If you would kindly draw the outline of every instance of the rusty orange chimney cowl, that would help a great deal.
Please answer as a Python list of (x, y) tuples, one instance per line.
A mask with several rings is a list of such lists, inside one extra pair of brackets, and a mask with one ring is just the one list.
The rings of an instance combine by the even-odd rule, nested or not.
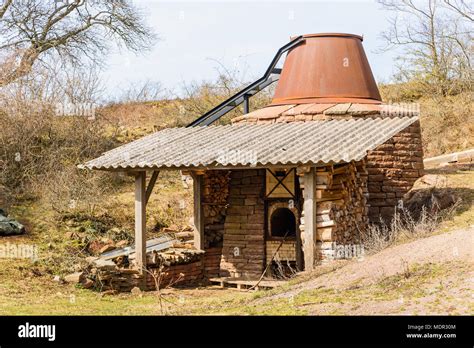
[(272, 105), (312, 103), (344, 103), (348, 102), (372, 104), (381, 104), (381, 97), (362, 45), (363, 38), (359, 35), (336, 33), (325, 33), (304, 35), (305, 41), (289, 51), (283, 67), (279, 81), (273, 98)]

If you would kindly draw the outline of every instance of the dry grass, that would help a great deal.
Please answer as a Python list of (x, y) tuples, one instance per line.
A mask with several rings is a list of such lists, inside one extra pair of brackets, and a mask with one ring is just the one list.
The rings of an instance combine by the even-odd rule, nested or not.
[(442, 222), (451, 219), (461, 204), (459, 200), (452, 206), (444, 210), (431, 212), (426, 206), (422, 207), (421, 212), (419, 212), (419, 216), (415, 218), (412, 212), (405, 208), (397, 209), (393, 218), (389, 224), (385, 224), (382, 220), (380, 224), (372, 224), (363, 235), (363, 242), (366, 250), (370, 253), (375, 253), (399, 242), (421, 238), (431, 235), (438, 229)]
[(404, 84), (382, 85), (380, 89), (383, 100), (388, 103), (419, 103), (421, 114), (420, 120), (422, 131), (423, 148), (425, 157), (431, 157), (447, 153), (459, 151), (474, 147), (474, 96), (472, 91), (468, 91), (455, 95), (445, 97), (425, 95), (418, 91), (416, 87), (408, 83)]

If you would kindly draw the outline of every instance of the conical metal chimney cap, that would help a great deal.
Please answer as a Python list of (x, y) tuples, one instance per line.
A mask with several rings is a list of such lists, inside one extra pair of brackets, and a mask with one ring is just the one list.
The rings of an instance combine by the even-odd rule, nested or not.
[(356, 103), (381, 104), (381, 97), (362, 45), (363, 38), (359, 35), (336, 33), (324, 33), (304, 35), (305, 42), (290, 50), (285, 61), (272, 103), (271, 105), (313, 103), (344, 103), (349, 102)]

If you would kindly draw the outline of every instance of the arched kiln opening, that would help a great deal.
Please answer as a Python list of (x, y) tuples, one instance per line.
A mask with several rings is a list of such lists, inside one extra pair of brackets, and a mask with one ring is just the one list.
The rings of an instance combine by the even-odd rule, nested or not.
[(278, 208), (271, 214), (270, 225), (270, 232), (272, 237), (296, 237), (296, 219), (294, 213), (290, 209), (286, 208)]

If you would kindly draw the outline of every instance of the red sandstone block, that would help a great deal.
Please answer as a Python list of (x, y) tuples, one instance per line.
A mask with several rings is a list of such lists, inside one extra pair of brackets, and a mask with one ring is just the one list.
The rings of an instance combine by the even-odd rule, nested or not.
[(398, 179), (384, 180), (383, 182), (383, 186), (405, 186), (409, 185), (409, 182), (406, 180), (402, 178)]
[(420, 147), (418, 144), (409, 142), (407, 143), (403, 142), (399, 142), (395, 144), (395, 149), (398, 150), (408, 150), (415, 151), (420, 149)]
[(250, 215), (247, 217), (246, 218), (249, 223), (259, 223), (263, 224), (264, 222), (264, 214), (252, 214), (254, 215)]
[(368, 185), (368, 189), (370, 193), (375, 192), (381, 192), (381, 185), (378, 184), (374, 185), (373, 185), (369, 183)]
[(369, 151), (369, 155), (374, 151), (379, 151), (383, 152), (388, 151), (393, 151), (394, 149), (393, 143), (387, 143), (380, 145), (375, 148), (375, 150), (371, 151)]
[(256, 242), (263, 242), (264, 240), (264, 236), (263, 234), (261, 235), (245, 235), (245, 240), (249, 242), (249, 243)]
[(243, 177), (248, 177), (257, 176), (258, 174), (258, 170), (254, 169), (250, 169), (252, 170), (243, 170)]
[(231, 206), (243, 206), (245, 200), (243, 198), (239, 198), (233, 197), (231, 196), (228, 201)]
[(242, 184), (247, 185), (251, 184), (251, 177), (247, 177), (245, 178), (244, 178), (241, 180)]
[(369, 209), (368, 214), (371, 215), (378, 215), (380, 211), (379, 207), (369, 207)]
[(257, 186), (251, 186), (249, 187), (245, 187), (241, 188), (241, 193), (246, 195), (250, 195), (257, 196), (259, 195), (260, 191), (261, 188)]
[(231, 196), (234, 195), (238, 195), (242, 192), (240, 192), (240, 188), (233, 186), (231, 186), (229, 192), (229, 193)]
[(225, 231), (236, 229), (240, 230), (241, 229), (241, 225), (240, 223), (232, 222), (227, 222), (226, 220), (225, 225)]
[(369, 175), (374, 174), (379, 174), (384, 173), (384, 169), (376, 168), (367, 168), (367, 170)]
[(263, 252), (263, 251), (265, 247), (264, 243), (260, 242), (253, 242), (253, 244), (249, 244), (251, 243), (249, 240), (249, 243), (246, 248), (245, 252), (250, 254), (255, 253), (258, 255), (258, 253)]
[(390, 168), (392, 169), (386, 169), (385, 174), (388, 177), (398, 177), (403, 175), (403, 170), (394, 168)]
[(229, 229), (231, 228), (227, 229), (227, 227), (224, 231), (224, 235), (229, 234), (244, 234), (245, 232), (245, 230), (239, 229)]
[(243, 215), (249, 215), (254, 213), (254, 207), (252, 206), (230, 206), (227, 210), (227, 214), (232, 215), (238, 215), (242, 216)]
[(231, 177), (232, 179), (237, 178), (242, 178), (243, 176), (243, 171), (241, 170), (234, 170), (232, 171), (231, 172)]
[(264, 176), (254, 176), (256, 177), (251, 177), (251, 183), (254, 184), (259, 184), (263, 185), (264, 183)]
[(234, 243), (236, 241), (243, 241), (247, 238), (245, 238), (245, 234), (232, 234), (226, 233), (224, 236), (227, 242), (233, 241), (231, 242)]
[(256, 198), (246, 198), (244, 201), (244, 205), (248, 206), (252, 206), (257, 204), (258, 199)]
[(378, 174), (380, 175), (370, 175), (369, 177), (369, 181), (372, 182), (379, 182), (384, 180), (385, 176), (382, 174)]
[(418, 170), (412, 170), (408, 169), (404, 171), (403, 172), (403, 176), (409, 178), (415, 178), (415, 179), (419, 177), (419, 173)]
[(264, 224), (262, 223), (245, 223), (247, 224), (242, 224), (241, 228), (248, 230), (259, 230), (257, 231), (263, 230), (264, 226)]
[(262, 229), (246, 229), (245, 232), (247, 234), (260, 234), (264, 233), (263, 227)]
[(233, 215), (227, 215), (225, 219), (225, 223), (238, 223), (247, 222), (247, 216)]
[(380, 207), (390, 205), (395, 205), (397, 204), (397, 200), (392, 198), (390, 199), (371, 199), (370, 202), (370, 206), (373, 207)]
[(383, 193), (373, 192), (374, 193), (370, 193), (370, 196), (369, 194), (370, 199), (383, 199), (387, 197), (387, 193)]
[(373, 157), (376, 156), (381, 156), (385, 155), (388, 151), (393, 151), (393, 149), (391, 150), (381, 150), (377, 148), (376, 150), (369, 151), (368, 155), (366, 156), (370, 159), (373, 160)]
[(394, 214), (395, 208), (393, 207), (381, 207), (380, 210), (380, 215), (385, 216), (390, 216)]

